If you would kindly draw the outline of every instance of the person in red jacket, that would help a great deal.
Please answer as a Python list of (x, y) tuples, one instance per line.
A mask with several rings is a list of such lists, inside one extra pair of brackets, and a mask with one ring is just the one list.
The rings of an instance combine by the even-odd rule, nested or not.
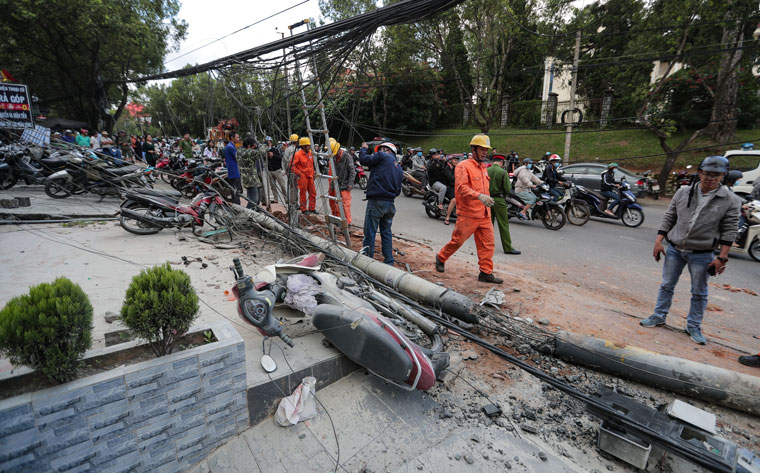
[(471, 141), (472, 158), (461, 161), (455, 168), (455, 197), (457, 204), (457, 218), (450, 242), (446, 244), (436, 256), (435, 267), (438, 272), (444, 272), (445, 264), (449, 257), (455, 253), (470, 236), (474, 234), (480, 271), (477, 281), (500, 284), (504, 281), (493, 275), (493, 257), (495, 244), (493, 228), (491, 220), (490, 209), (494, 204), (494, 200), (489, 193), (489, 179), (486, 169), (486, 156), (491, 148), (489, 136), (482, 134), (476, 134)]
[[(311, 144), (308, 137), (302, 137), (299, 141), (300, 149), (294, 154), (291, 166), (292, 170), (298, 181), (298, 186), (300, 197), (300, 210), (305, 214), (314, 214), (316, 206), (316, 191), (314, 181), (314, 177), (315, 173), (313, 157), (311, 150)], [(308, 209), (307, 206), (307, 193), (308, 195)]]

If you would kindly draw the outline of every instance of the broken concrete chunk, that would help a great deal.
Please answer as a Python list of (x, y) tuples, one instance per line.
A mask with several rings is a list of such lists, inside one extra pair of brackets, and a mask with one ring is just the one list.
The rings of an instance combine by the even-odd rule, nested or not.
[(108, 310), (105, 314), (105, 321), (108, 323), (112, 323), (120, 318), (120, 315), (114, 313), (109, 311)]

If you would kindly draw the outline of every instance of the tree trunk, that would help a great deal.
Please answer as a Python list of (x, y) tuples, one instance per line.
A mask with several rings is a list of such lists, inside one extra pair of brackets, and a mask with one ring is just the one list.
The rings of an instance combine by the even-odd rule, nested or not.
[(722, 47), (730, 49), (722, 54), (718, 76), (713, 99), (713, 104), (710, 121), (706, 132), (712, 140), (721, 143), (730, 141), (735, 133), (737, 122), (737, 108), (738, 84), (736, 69), (743, 55), (743, 50), (739, 49), (743, 43), (743, 21), (735, 18), (736, 13), (734, 9), (729, 9), (726, 15), (726, 20), (735, 20), (724, 24), (722, 38)]

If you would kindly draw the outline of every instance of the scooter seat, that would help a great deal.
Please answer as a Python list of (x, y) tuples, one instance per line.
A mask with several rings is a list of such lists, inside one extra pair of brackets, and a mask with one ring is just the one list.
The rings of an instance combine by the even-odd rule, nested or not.
[(598, 192), (588, 188), (585, 189), (589, 192), (588, 193), (596, 197), (601, 200), (605, 201), (609, 199), (607, 197), (602, 195)]
[(133, 166), (128, 166), (116, 168), (107, 168), (106, 171), (112, 175), (121, 176), (128, 174), (134, 173), (135, 171), (139, 171), (143, 169), (138, 166), (132, 165)]
[(46, 168), (52, 169), (63, 168), (67, 164), (66, 160), (55, 157), (50, 157), (48, 158), (42, 158), (38, 161)]

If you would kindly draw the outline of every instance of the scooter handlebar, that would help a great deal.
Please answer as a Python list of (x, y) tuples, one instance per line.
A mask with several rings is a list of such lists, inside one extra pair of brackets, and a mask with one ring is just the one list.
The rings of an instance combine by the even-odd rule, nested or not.
[(239, 258), (234, 258), (233, 261), (235, 269), (239, 278), (244, 276), (244, 271), (242, 265), (242, 264)]
[(282, 331), (279, 335), (282, 341), (292, 348), (296, 345), (295, 344), (293, 340), (288, 336), (284, 333)]

